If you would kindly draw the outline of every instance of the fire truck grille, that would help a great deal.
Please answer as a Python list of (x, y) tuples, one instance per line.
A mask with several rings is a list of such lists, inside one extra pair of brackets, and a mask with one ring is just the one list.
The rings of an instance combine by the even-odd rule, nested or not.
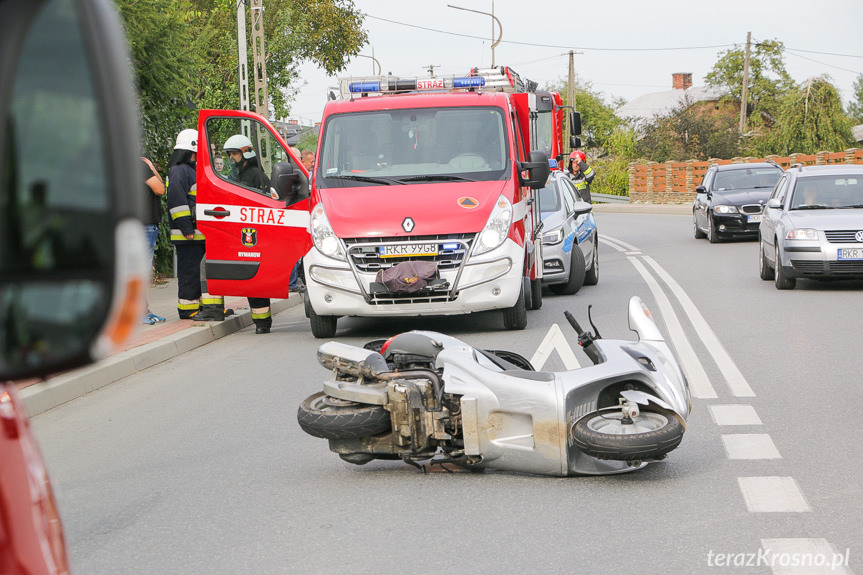
[[(402, 262), (419, 260), (437, 262), (438, 270), (442, 271), (458, 269), (462, 264), (475, 238), (475, 234), (455, 234), (397, 237), (344, 239), (352, 263), (359, 272), (376, 273), (382, 269), (386, 269)], [(394, 256), (387, 255), (387, 249), (397, 247), (403, 252), (413, 250), (427, 252), (435, 251), (435, 254)], [(434, 246), (434, 250), (428, 250), (429, 246)]]

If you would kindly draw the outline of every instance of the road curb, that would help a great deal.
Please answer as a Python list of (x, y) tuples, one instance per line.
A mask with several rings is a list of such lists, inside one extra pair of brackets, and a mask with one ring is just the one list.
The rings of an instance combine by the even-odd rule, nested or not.
[[(240, 330), (253, 324), (250, 310), (244, 310), (222, 322), (191, 322), (187, 328), (154, 341), (119, 352), (92, 365), (64, 373), (33, 384), (18, 390), (18, 394), (31, 417), (39, 414), (134, 374)], [(302, 303), (303, 297), (292, 297), (288, 299), (272, 300), (270, 312), (274, 315)]]

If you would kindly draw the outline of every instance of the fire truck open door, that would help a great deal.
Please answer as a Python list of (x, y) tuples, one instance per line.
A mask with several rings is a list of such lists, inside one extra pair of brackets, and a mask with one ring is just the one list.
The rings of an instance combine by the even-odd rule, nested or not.
[(253, 297), (287, 298), (291, 272), (296, 262), (312, 247), (309, 232), (309, 177), (299, 158), (293, 156), (284, 140), (267, 120), (255, 113), (220, 110), (202, 110), (199, 115), (199, 140), (197, 162), (197, 227), (206, 237), (206, 271), (208, 291), (213, 294)]

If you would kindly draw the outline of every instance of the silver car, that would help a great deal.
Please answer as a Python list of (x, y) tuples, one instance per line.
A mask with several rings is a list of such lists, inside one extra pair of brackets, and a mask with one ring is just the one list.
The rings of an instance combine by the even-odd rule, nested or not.
[(598, 237), (595, 220), (589, 203), (582, 201), (570, 179), (562, 172), (553, 170), (545, 187), (539, 191), (539, 201), (542, 225), (541, 231), (542, 237), (543, 283), (555, 294), (574, 294), (584, 285), (594, 285), (598, 283), (599, 275)]
[(793, 166), (785, 172), (767, 203), (759, 230), (759, 257), (760, 277), (764, 280), (775, 280), (777, 289), (791, 289), (795, 287), (797, 277), (821, 280), (863, 278), (863, 166), (832, 165), (828, 166)]

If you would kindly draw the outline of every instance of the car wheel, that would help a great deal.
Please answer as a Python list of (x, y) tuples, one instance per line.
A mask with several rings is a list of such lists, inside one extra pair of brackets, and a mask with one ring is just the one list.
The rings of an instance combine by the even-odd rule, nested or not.
[(572, 295), (579, 291), (585, 280), (585, 262), (583, 253), (578, 245), (573, 245), (571, 252), (571, 259), (569, 269), (569, 277), (567, 283), (563, 284), (554, 284), (548, 287), (552, 292), (558, 295)]
[(792, 289), (796, 286), (796, 278), (787, 277), (781, 262), (778, 241), (775, 247), (775, 284), (776, 288), (781, 290)]
[(596, 234), (594, 242), (592, 262), (590, 269), (586, 271), (584, 283), (586, 285), (594, 285), (598, 284), (599, 274), (598, 238), (598, 234)]
[(773, 268), (770, 267), (765, 255), (765, 246), (763, 241), (759, 241), (759, 266), (760, 278), (766, 281), (773, 280), (775, 272)]
[(708, 215), (707, 222), (708, 223), (707, 230), (707, 238), (711, 244), (719, 243), (720, 239), (717, 234), (715, 227), (715, 224), (712, 217)]
[(693, 223), (694, 237), (697, 239), (702, 239), (706, 237), (706, 234), (700, 229), (698, 225), (695, 211), (693, 211)]

